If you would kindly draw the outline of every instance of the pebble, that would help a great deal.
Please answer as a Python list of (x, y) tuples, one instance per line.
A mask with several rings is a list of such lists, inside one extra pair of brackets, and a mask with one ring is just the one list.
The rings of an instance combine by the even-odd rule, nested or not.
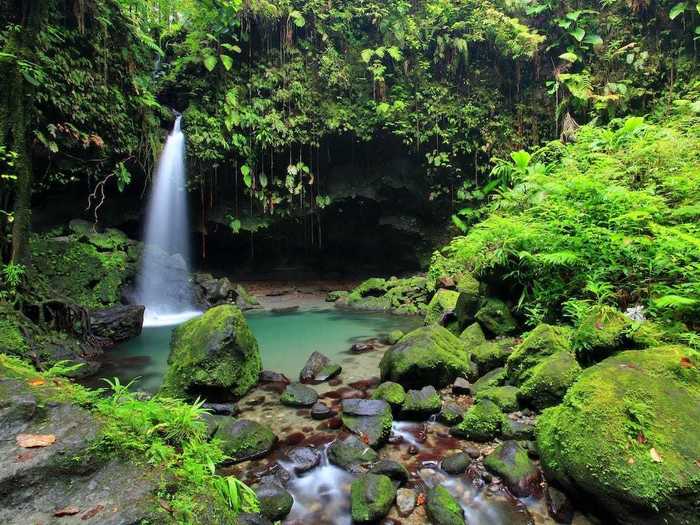
[(416, 500), (417, 496), (415, 491), (411, 489), (404, 488), (400, 488), (397, 492), (396, 499), (396, 503), (399, 513), (402, 517), (406, 517), (410, 515), (413, 511), (416, 504)]

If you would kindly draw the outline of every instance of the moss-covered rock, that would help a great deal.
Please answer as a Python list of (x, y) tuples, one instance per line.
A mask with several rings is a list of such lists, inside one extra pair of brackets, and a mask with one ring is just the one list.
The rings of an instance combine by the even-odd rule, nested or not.
[(25, 356), (28, 350), (28, 345), (22, 332), (20, 323), (14, 311), (8, 307), (4, 307), (0, 302), (0, 353), (15, 355), (20, 357)]
[(565, 487), (583, 494), (611, 513), (623, 524), (697, 523), (697, 511), (700, 498), (700, 469), (697, 464), (700, 452), (700, 360), (695, 352), (684, 347), (667, 346), (643, 350), (625, 351), (583, 371), (577, 382), (569, 389), (562, 404), (544, 411), (537, 423), (537, 443), (546, 475)]
[(505, 416), (499, 407), (494, 402), (487, 400), (482, 400), (473, 405), (465, 414), (462, 422), (450, 429), (450, 433), (455, 436), (474, 441), (486, 442), (494, 439), (500, 434), (504, 421)]
[(453, 496), (441, 484), (428, 491), (426, 501), (426, 511), (430, 520), (433, 525), (466, 525), (463, 510)]
[(222, 449), (232, 462), (239, 462), (262, 457), (271, 451), (277, 441), (277, 437), (270, 428), (254, 421), (241, 419), (226, 418), (220, 421), (214, 437), (221, 441)]
[(517, 329), (518, 325), (509, 308), (503, 301), (493, 298), (487, 299), (478, 311), (475, 316), (478, 321), (487, 331), (495, 336), (502, 336), (511, 334)]
[(408, 419), (426, 420), (431, 415), (440, 411), (442, 402), (439, 395), (433, 386), (426, 386), (419, 390), (409, 390), (406, 394), (404, 402), (401, 408), (401, 417)]
[(201, 316), (190, 320), (179, 326), (173, 332), (167, 370), (163, 382), (162, 391), (172, 396), (191, 398), (202, 396), (215, 400), (219, 398), (228, 399), (242, 396), (256, 384), (261, 370), (261, 358), (257, 342), (239, 309), (231, 305), (222, 305), (209, 310)]
[(484, 465), (488, 470), (502, 478), (509, 489), (515, 496), (524, 497), (540, 492), (540, 476), (539, 469), (530, 459), (526, 450), (515, 441), (506, 441), (501, 444), (490, 454), (484, 459)]
[(373, 474), (369, 473), (361, 476), (353, 481), (351, 485), (351, 514), (353, 523), (376, 523), (388, 514), (396, 496), (396, 488), (388, 476), (381, 474)]
[(476, 394), (483, 390), (503, 385), (507, 375), (505, 368), (501, 367), (490, 371), (478, 379), (476, 382), (471, 385), (471, 391)]
[(384, 342), (389, 345), (393, 345), (395, 344), (405, 335), (403, 331), (399, 330), (393, 330), (384, 338)]
[(426, 315), (424, 321), (425, 325), (440, 323), (444, 316), (449, 313), (454, 313), (458, 298), (459, 298), (459, 293), (451, 290), (443, 289), (439, 289), (435, 294), (428, 305)]
[(512, 386), (496, 386), (494, 387), (486, 388), (479, 390), (475, 398), (477, 402), (483, 400), (488, 400), (494, 402), (499, 408), (505, 412), (512, 412), (518, 409), (518, 398), (519, 388)]
[(287, 516), (291, 510), (294, 501), (292, 495), (285, 489), (275, 482), (267, 481), (255, 487), (255, 493), (259, 501), (261, 514), (270, 520), (274, 522), (281, 520)]
[(473, 377), (472, 365), (469, 354), (460, 340), (446, 329), (436, 324), (414, 330), (404, 336), (401, 341), (385, 352), (380, 364), (381, 380), (398, 382), (406, 387), (415, 388), (431, 385), (438, 387), (443, 387), (452, 383), (456, 377), (465, 376)]
[(516, 340), (512, 338), (499, 338), (497, 339), (483, 342), (477, 346), (471, 347), (472, 353), (472, 359), (478, 369), (478, 373), (482, 375), (496, 368), (504, 366), (509, 355), (513, 352), (513, 348)]
[(462, 328), (469, 323), (474, 321), (476, 314), (482, 302), (481, 283), (468, 273), (464, 273), (456, 276), (456, 289), (459, 294), (459, 297), (455, 306), (455, 314)]
[(480, 345), (486, 342), (486, 338), (484, 333), (481, 327), (478, 323), (472, 323), (464, 329), (461, 333), (459, 337), (464, 343), (467, 348), (470, 349)]
[(280, 402), (284, 405), (294, 407), (310, 407), (315, 404), (318, 399), (318, 393), (312, 388), (299, 383), (291, 383), (285, 387), (285, 389), (280, 397)]
[(341, 418), (344, 425), (347, 429), (361, 437), (364, 443), (376, 448), (385, 443), (390, 435), (393, 421), (391, 407), (386, 401), (380, 400), (352, 399), (347, 399), (342, 401), (342, 411)]
[(391, 381), (387, 381), (380, 384), (375, 390), (372, 395), (372, 399), (377, 399), (387, 401), (394, 411), (398, 410), (403, 404), (406, 397), (406, 393), (404, 389), (400, 384)]
[(392, 278), (387, 280), (379, 278), (372, 278), (365, 281), (349, 293), (329, 295), (328, 299), (334, 301), (337, 307), (373, 311), (389, 311), (402, 315), (424, 315), (429, 297), (426, 278), (419, 276), (402, 279)]
[(328, 448), (328, 458), (331, 463), (343, 469), (351, 471), (360, 465), (364, 465), (375, 462), (378, 458), (377, 453), (365, 444), (355, 435), (350, 435), (343, 439), (336, 439)]
[(455, 403), (445, 403), (442, 407), (438, 416), (439, 421), (448, 426), (452, 426), (456, 425), (462, 421), (463, 419), (464, 410), (460, 406)]
[(349, 295), (349, 291), (332, 291), (327, 294), (327, 295), (325, 299), (326, 302), (335, 302), (339, 300), (341, 298), (347, 297)]
[(570, 336), (571, 332), (569, 328), (554, 326), (547, 324), (540, 324), (530, 332), (508, 357), (506, 364), (509, 379), (518, 384), (524, 380), (523, 375), (527, 370), (538, 364), (546, 357), (562, 351), (571, 352)]
[(595, 306), (578, 324), (572, 338), (572, 344), (578, 358), (583, 363), (592, 363), (603, 359), (624, 348), (630, 342), (629, 336), (633, 329), (633, 322), (621, 312), (608, 306)]
[(519, 398), (524, 404), (539, 410), (559, 404), (567, 391), (576, 380), (581, 372), (581, 367), (570, 352), (559, 352), (545, 358), (539, 363), (527, 371), (527, 379), (520, 385)]

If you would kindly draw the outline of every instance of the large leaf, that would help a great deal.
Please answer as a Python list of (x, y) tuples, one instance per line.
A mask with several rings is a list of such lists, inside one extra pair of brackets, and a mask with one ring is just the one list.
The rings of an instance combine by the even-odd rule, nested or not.
[(529, 164), (531, 159), (531, 155), (527, 152), (523, 150), (518, 150), (520, 151), (512, 152), (510, 155), (517, 168), (521, 170), (525, 170)]
[(583, 40), (584, 43), (590, 44), (595, 46), (602, 45), (603, 43), (603, 38), (596, 34), (587, 34)]
[(216, 67), (217, 61), (217, 57), (212, 55), (209, 55), (204, 58), (203, 62), (206, 69), (210, 72)]
[(361, 57), (363, 61), (363, 62), (368, 63), (371, 59), (374, 53), (375, 52), (371, 49), (363, 49), (361, 53)]
[(686, 10), (687, 4), (686, 2), (682, 2), (677, 4), (670, 10), (669, 15), (669, 19), (673, 20), (683, 13)]
[(579, 27), (572, 29), (568, 33), (575, 38), (578, 42), (581, 42), (584, 38), (586, 34), (585, 30)]
[(562, 59), (572, 63), (576, 62), (579, 58), (575, 53), (571, 52), (566, 52), (558, 57)]
[(231, 69), (233, 64), (233, 61), (231, 57), (227, 55), (226, 55), (221, 54), (220, 57), (222, 63), (227, 71)]

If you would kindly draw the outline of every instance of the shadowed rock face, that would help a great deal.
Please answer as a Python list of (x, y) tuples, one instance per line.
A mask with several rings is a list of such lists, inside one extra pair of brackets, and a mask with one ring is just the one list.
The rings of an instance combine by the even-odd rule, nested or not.
[(104, 342), (106, 346), (112, 346), (119, 343), (140, 335), (142, 330), (145, 307), (142, 305), (119, 305), (110, 308), (91, 311), (89, 315), (91, 330), (94, 335)]

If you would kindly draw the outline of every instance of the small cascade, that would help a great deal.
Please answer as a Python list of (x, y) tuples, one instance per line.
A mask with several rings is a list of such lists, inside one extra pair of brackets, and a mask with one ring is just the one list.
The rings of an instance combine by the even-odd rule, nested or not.
[(189, 234), (185, 163), (185, 139), (180, 127), (181, 118), (178, 114), (172, 131), (168, 137), (159, 161), (151, 192), (148, 208), (144, 239), (145, 244), (137, 284), (137, 301), (146, 306), (144, 326), (166, 325), (181, 322), (198, 314), (193, 305), (192, 291), (189, 280)]

